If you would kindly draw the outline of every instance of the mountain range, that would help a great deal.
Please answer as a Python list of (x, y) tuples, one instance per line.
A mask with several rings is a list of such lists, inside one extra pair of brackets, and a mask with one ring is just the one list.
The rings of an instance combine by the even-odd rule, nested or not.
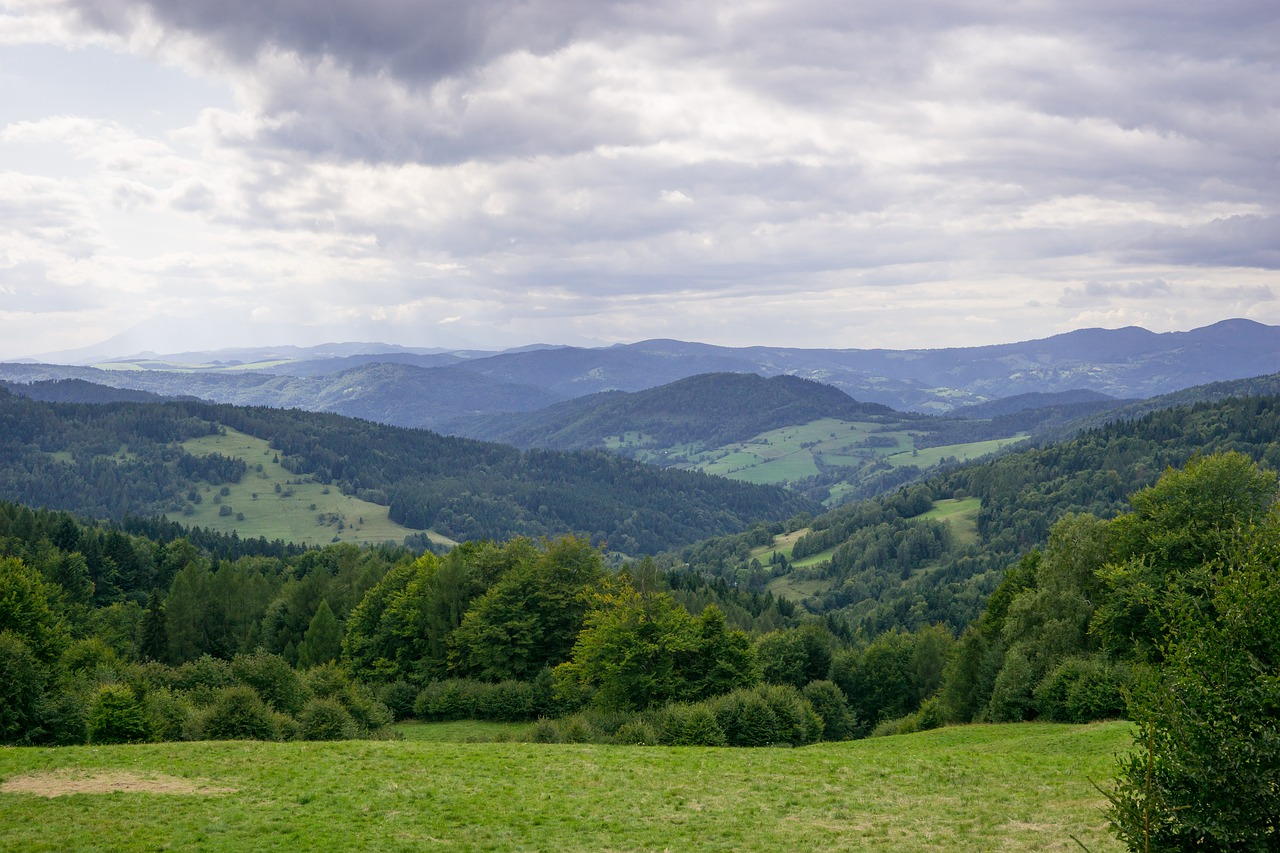
[(1207, 383), (1280, 372), (1280, 328), (1237, 318), (1186, 332), (1155, 333), (1141, 328), (1083, 329), (1039, 340), (988, 346), (931, 350), (735, 348), (660, 339), (600, 348), (538, 346), (498, 353), (463, 351), (442, 353), (375, 344), (335, 344), (303, 349), (283, 347), (119, 359), (90, 366), (19, 363), (0, 364), (0, 379), (23, 383), (70, 378), (168, 396), (191, 396), (216, 402), (329, 411), (392, 424), (464, 434), (483, 415), (544, 410), (549, 406), (607, 391), (640, 391), (706, 373), (748, 373), (767, 377), (787, 375), (832, 385), (862, 403), (875, 403), (910, 412), (942, 414), (1019, 395), (1087, 391), (1116, 398), (1145, 398)]

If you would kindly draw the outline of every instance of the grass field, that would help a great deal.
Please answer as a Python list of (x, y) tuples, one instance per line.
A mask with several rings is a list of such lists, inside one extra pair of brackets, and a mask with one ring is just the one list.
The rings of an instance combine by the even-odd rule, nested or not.
[(978, 543), (977, 515), (981, 507), (981, 500), (977, 498), (966, 498), (964, 499), (946, 499), (934, 501), (934, 508), (923, 514), (921, 518), (941, 521), (949, 525), (958, 545), (963, 546)]
[[(816, 475), (823, 469), (848, 469), (848, 481), (856, 482), (860, 470), (874, 462), (884, 460), (897, 467), (912, 465), (926, 468), (949, 456), (965, 462), (1001, 450), (1026, 437), (1022, 434), (1004, 439), (915, 449), (915, 434), (906, 429), (884, 432), (885, 426), (879, 423), (845, 421), (828, 418), (767, 432), (745, 441), (699, 452), (679, 453), (669, 450), (665, 458), (684, 458), (683, 466), (709, 473), (759, 484), (784, 484)], [(837, 484), (832, 490), (830, 504), (839, 503), (848, 488)], [(613, 446), (621, 446), (625, 440), (639, 440), (639, 435), (618, 437)], [(655, 453), (647, 461), (660, 461)]]
[(968, 461), (1000, 451), (1026, 438), (1026, 434), (1019, 434), (1009, 438), (925, 448), (917, 451), (911, 450), (895, 453), (887, 456), (887, 461), (896, 466), (915, 465), (922, 468), (938, 464), (944, 457), (950, 457), (960, 461)]
[[(182, 446), (192, 455), (206, 455), (215, 452), (244, 460), (249, 468), (239, 484), (227, 484), (228, 495), (220, 495), (220, 487), (204, 485), (195, 515), (183, 516), (182, 522), (224, 532), (236, 531), (242, 537), (263, 537), (307, 544), (325, 544), (336, 541), (358, 543), (402, 542), (406, 536), (418, 532), (392, 521), (386, 507), (343, 494), (335, 487), (329, 487), (288, 471), (275, 461), (276, 456), (265, 441), (228, 428), (225, 435), (206, 436), (185, 441)], [(434, 540), (452, 544), (444, 537), (429, 533)], [(229, 514), (223, 514), (223, 506), (230, 507)]]
[(958, 727), (905, 736), (791, 749), (735, 749), (462, 743), (425, 740), (324, 743), (186, 743), (103, 747), (0, 749), (0, 851), (261, 850), (420, 851), (426, 849), (478, 850), (969, 851), (1079, 851), (1073, 835), (1095, 853), (1122, 849), (1106, 831), (1102, 797), (1093, 786), (1114, 774), (1114, 755), (1129, 746), (1130, 726), (1113, 723), (1084, 726), (1033, 724)]

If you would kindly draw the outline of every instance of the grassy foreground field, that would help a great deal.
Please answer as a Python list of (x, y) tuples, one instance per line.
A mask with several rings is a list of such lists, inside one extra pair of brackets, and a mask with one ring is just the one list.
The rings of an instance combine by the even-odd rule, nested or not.
[(1101, 797), (1090, 783), (1111, 778), (1115, 754), (1129, 748), (1130, 726), (1112, 723), (1084, 726), (1033, 724), (957, 727), (914, 735), (792, 749), (719, 749), (403, 741), (324, 743), (187, 743), (132, 746), (0, 749), (0, 848), (6, 851), (119, 850), (735, 850), (1017, 851), (1078, 850), (1073, 835), (1096, 853), (1122, 849), (1106, 832)]

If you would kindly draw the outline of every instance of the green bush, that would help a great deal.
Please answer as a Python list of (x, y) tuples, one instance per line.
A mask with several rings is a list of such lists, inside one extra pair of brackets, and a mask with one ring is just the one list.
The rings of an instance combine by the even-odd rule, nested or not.
[(224, 688), (216, 695), (212, 703), (201, 716), (199, 723), (199, 732), (201, 739), (222, 740), (277, 740), (280, 736), (278, 720), (254, 690), (246, 685), (237, 685)]
[(415, 717), (421, 720), (434, 721), (450, 721), (470, 718), (473, 712), (469, 698), (464, 689), (464, 682), (457, 680), (429, 682), (419, 693), (415, 700), (413, 708)]
[(302, 681), (296, 672), (283, 657), (261, 650), (238, 655), (231, 661), (231, 673), (242, 683), (252, 687), (268, 706), (277, 711), (296, 716), (302, 708), (307, 697)]
[(300, 739), (312, 741), (350, 739), (357, 735), (357, 725), (347, 710), (337, 699), (327, 698), (313, 698), (306, 703), (298, 718), (298, 735)]
[(376, 696), (392, 713), (397, 721), (414, 717), (414, 704), (419, 691), (414, 686), (403, 680), (399, 680), (381, 685), (376, 691)]
[(1074, 657), (1065, 660), (1046, 675), (1036, 687), (1034, 694), (1035, 707), (1040, 716), (1050, 721), (1080, 723), (1123, 716), (1125, 711), (1124, 693), (1129, 681), (1127, 668), (1114, 666), (1096, 658)]
[(1033, 710), (1033, 699), (1032, 695), (1034, 674), (1030, 663), (1024, 654), (1018, 649), (1008, 651), (1004, 664), (996, 678), (986, 713), (987, 719), (992, 722), (1017, 722), (1028, 718)]
[(193, 708), (180, 696), (165, 687), (148, 692), (143, 701), (143, 710), (152, 739), (160, 741), (174, 741), (182, 739), (189, 719), (193, 713)]
[(130, 688), (124, 685), (113, 684), (100, 687), (89, 708), (87, 723), (89, 743), (100, 744), (134, 743), (149, 740), (150, 733), (143, 707)]
[(822, 721), (821, 740), (839, 741), (853, 738), (857, 729), (856, 720), (848, 705), (845, 695), (835, 683), (830, 681), (814, 681), (805, 686), (803, 694)]
[(546, 717), (536, 720), (530, 731), (530, 741), (537, 743), (559, 743), (563, 741), (559, 724), (554, 720)]
[(173, 679), (172, 688), (188, 693), (196, 705), (204, 706), (213, 702), (224, 688), (233, 686), (238, 683), (228, 662), (214, 658), (206, 654), (196, 660), (187, 662), (178, 667)]
[(658, 714), (660, 742), (666, 745), (699, 746), (724, 746), (727, 742), (726, 734), (708, 703), (693, 704), (670, 704), (662, 708)]
[(659, 743), (659, 734), (653, 726), (642, 720), (632, 720), (622, 725), (614, 735), (614, 742), (618, 744), (643, 746), (648, 745), (654, 745)]

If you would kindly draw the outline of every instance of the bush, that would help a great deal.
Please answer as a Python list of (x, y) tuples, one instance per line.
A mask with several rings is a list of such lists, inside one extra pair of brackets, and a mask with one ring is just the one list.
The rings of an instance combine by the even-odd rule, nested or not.
[(939, 696), (935, 695), (923, 703), (917, 714), (917, 727), (919, 731), (926, 731), (943, 727), (947, 721), (944, 700)]
[(77, 745), (88, 743), (88, 731), (87, 720), (90, 697), (84, 690), (63, 690), (54, 692), (45, 699), (42, 708), (42, 730), (39, 742), (56, 746)]
[(413, 707), (415, 717), (421, 720), (436, 721), (449, 721), (471, 718), (472, 708), (468, 697), (464, 690), (464, 683), (458, 680), (429, 682), (418, 694)]
[(992, 722), (1017, 722), (1026, 719), (1033, 709), (1032, 692), (1034, 675), (1030, 663), (1020, 650), (1014, 649), (1008, 652), (1003, 666), (996, 678), (986, 714), (988, 720)]
[(149, 740), (150, 733), (143, 707), (128, 687), (116, 684), (100, 687), (89, 709), (87, 723), (89, 743), (100, 744), (134, 743)]
[(614, 735), (614, 742), (618, 744), (643, 746), (648, 745), (654, 745), (660, 742), (657, 730), (647, 722), (640, 720), (632, 720), (622, 725)]
[(267, 706), (252, 688), (245, 685), (237, 685), (220, 690), (210, 707), (201, 715), (198, 731), (202, 739), (223, 740), (249, 739), (254, 740), (276, 740), (280, 735), (278, 721)]
[(366, 685), (352, 681), (338, 665), (330, 663), (315, 667), (305, 673), (304, 684), (314, 698), (328, 698), (340, 702), (349, 713), (361, 734), (373, 733), (389, 725), (393, 719), (391, 711), (375, 697), (372, 691)]
[(482, 720), (502, 722), (516, 722), (530, 720), (535, 716), (535, 695), (532, 683), (512, 680), (508, 680), (495, 684), (471, 682), (466, 686), (472, 696), (471, 706), (475, 717)]
[(182, 739), (183, 735), (193, 711), (192, 707), (182, 698), (166, 688), (160, 688), (148, 692), (143, 701), (143, 712), (153, 740), (161, 741), (174, 741)]
[(802, 693), (822, 722), (821, 740), (839, 741), (853, 738), (857, 728), (855, 718), (849, 707), (844, 693), (837, 685), (830, 681), (815, 681), (807, 684)]
[(419, 691), (414, 686), (403, 680), (398, 680), (390, 683), (381, 685), (376, 692), (376, 696), (392, 713), (397, 721), (413, 717), (415, 701)]
[(544, 718), (537, 719), (530, 731), (530, 741), (537, 743), (561, 743), (562, 739), (559, 725), (554, 719)]
[(661, 743), (668, 745), (701, 746), (724, 746), (727, 742), (726, 734), (708, 703), (689, 704), (670, 704), (663, 707), (657, 716), (659, 728), (658, 734)]
[(298, 718), (298, 735), (300, 739), (312, 741), (349, 739), (356, 736), (357, 730), (356, 724), (349, 712), (338, 700), (329, 698), (313, 698), (306, 703)]
[(236, 685), (237, 681), (227, 662), (210, 656), (206, 654), (196, 660), (185, 663), (178, 667), (172, 683), (173, 688), (187, 692), (195, 704), (202, 706), (212, 703), (223, 689)]
[(238, 655), (231, 661), (231, 672), (241, 682), (251, 687), (272, 709), (295, 716), (301, 710), (306, 699), (306, 692), (297, 673), (283, 657), (261, 650), (251, 653)]

